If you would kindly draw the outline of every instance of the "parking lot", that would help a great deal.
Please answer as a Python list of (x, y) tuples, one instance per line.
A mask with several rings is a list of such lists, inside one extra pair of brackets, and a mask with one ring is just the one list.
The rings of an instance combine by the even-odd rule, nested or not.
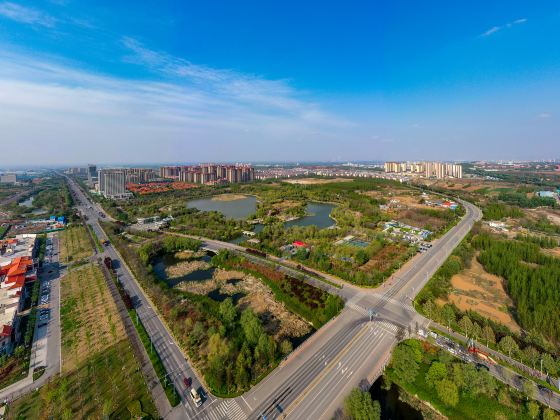
[(59, 366), (59, 353), (56, 349), (60, 347), (59, 301), (59, 282), (58, 239), (55, 234), (47, 237), (45, 256), (38, 278), (40, 282), (40, 290), (37, 311), (36, 327), (34, 337), (33, 353), (31, 362), (34, 369), (45, 367)]

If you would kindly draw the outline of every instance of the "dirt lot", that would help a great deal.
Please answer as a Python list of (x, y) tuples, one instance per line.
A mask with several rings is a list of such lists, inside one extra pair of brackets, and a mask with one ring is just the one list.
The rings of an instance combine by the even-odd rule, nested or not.
[(311, 332), (311, 326), (305, 321), (285, 308), (284, 305), (275, 300), (274, 296), (270, 289), (259, 280), (242, 272), (217, 269), (210, 281), (184, 282), (176, 287), (189, 292), (199, 294), (206, 294), (213, 290), (220, 288), (220, 293), (232, 295), (240, 292), (246, 295), (239, 300), (237, 306), (239, 311), (249, 308), (253, 309), (263, 321), (265, 330), (279, 341), (288, 337), (301, 337)]
[(382, 272), (390, 268), (394, 261), (395, 261), (407, 250), (403, 247), (398, 247), (395, 245), (388, 245), (383, 248), (372, 258), (365, 264), (358, 268), (363, 271), (367, 271), (376, 270)]
[(455, 190), (473, 192), (484, 189), (495, 192), (495, 195), (499, 193), (501, 189), (506, 189), (515, 188), (514, 184), (498, 181), (492, 181), (466, 178), (466, 179), (443, 180), (429, 181), (425, 182), (429, 185), (440, 187), (451, 190)]
[(453, 290), (450, 294), (448, 300), (464, 311), (469, 310), (473, 310), (490, 319), (505, 325), (515, 332), (519, 332), (520, 328), (507, 309), (513, 307), (513, 302), (504, 289), (503, 281), (500, 277), (487, 273), (478, 261), (473, 257), (471, 268), (465, 270), (460, 274), (453, 276), (451, 281)]
[[(448, 222), (444, 219), (424, 214), (421, 213), (414, 209), (408, 209), (404, 210), (400, 210), (393, 215), (394, 219), (402, 223), (408, 224), (408, 225), (420, 228), (431, 227), (430, 231), (431, 230), (437, 231), (442, 228), (446, 226)], [(438, 210), (443, 212), (445, 210)]]
[(323, 184), (341, 182), (350, 182), (354, 179), (344, 178), (321, 179), (319, 178), (301, 178), (299, 179), (284, 180), (283, 182), (289, 183), (291, 184), (308, 185)]
[(548, 208), (540, 208), (536, 209), (526, 209), (525, 212), (534, 219), (538, 219), (544, 217), (548, 218), (548, 220), (552, 223), (560, 226), (560, 210)]

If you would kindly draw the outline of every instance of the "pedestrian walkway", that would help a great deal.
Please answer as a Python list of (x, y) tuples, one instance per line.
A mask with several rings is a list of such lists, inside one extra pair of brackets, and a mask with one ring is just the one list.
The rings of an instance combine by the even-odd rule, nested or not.
[(237, 400), (233, 399), (227, 399), (222, 401), (216, 405), (214, 405), (213, 409), (206, 412), (206, 418), (213, 420), (239, 420), (246, 419), (247, 415), (238, 404)]

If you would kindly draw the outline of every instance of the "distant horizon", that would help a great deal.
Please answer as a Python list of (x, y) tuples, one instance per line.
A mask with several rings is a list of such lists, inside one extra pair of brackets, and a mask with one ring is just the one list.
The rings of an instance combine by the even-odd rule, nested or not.
[(475, 160), (450, 160), (416, 159), (368, 160), (336, 161), (208, 161), (186, 162), (165, 162), (115, 163), (75, 163), (63, 165), (37, 165), (29, 166), (21, 165), (0, 167), (0, 173), (8, 173), (14, 171), (51, 170), (62, 170), (74, 168), (85, 168), (90, 164), (96, 165), (97, 168), (158, 168), (164, 166), (183, 166), (198, 165), (207, 163), (216, 164), (249, 164), (254, 166), (277, 165), (322, 166), (339, 166), (347, 164), (366, 165), (381, 165), (386, 162), (392, 161), (399, 162), (411, 162), (434, 161), (462, 164), (469, 164), (481, 162), (501, 164), (508, 163), (537, 163), (560, 164), (560, 158), (530, 160), (500, 159), (494, 160), (485, 159)]

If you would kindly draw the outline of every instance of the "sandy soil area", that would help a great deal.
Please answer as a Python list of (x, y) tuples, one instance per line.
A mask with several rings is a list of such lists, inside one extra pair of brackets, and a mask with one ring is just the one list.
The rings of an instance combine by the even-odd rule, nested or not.
[(212, 199), (214, 201), (232, 201), (239, 200), (247, 198), (247, 196), (242, 194), (221, 194), (219, 195), (213, 196)]
[(349, 182), (353, 181), (353, 179), (343, 178), (321, 179), (311, 178), (302, 178), (298, 179), (293, 179), (285, 180), (284, 182), (292, 184), (306, 185), (323, 184), (339, 182)]
[(536, 219), (543, 217), (546, 217), (551, 223), (555, 224), (560, 225), (560, 210), (553, 209), (547, 208), (541, 208), (537, 209), (529, 209), (525, 210), (528, 214), (532, 215)]
[(560, 258), (560, 247), (556, 247), (558, 248), (546, 249), (542, 249), (542, 252), (549, 255)]
[(505, 291), (503, 281), (500, 277), (487, 273), (474, 256), (470, 269), (465, 270), (451, 279), (453, 290), (449, 296), (449, 301), (453, 303), (459, 308), (464, 311), (471, 310), (475, 311), (488, 318), (501, 323), (509, 327), (512, 331), (519, 332), (520, 328), (506, 308), (514, 307), (511, 299)]

